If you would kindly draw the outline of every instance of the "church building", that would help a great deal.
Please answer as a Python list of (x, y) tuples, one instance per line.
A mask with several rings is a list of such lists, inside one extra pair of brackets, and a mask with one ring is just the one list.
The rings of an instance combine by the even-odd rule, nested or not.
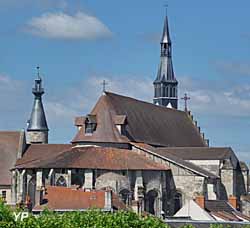
[[(97, 206), (105, 210), (131, 209), (138, 213), (146, 212), (159, 217), (172, 216), (182, 209), (189, 202), (201, 202), (219, 205), (222, 201), (231, 205), (232, 210), (250, 216), (250, 201), (248, 196), (249, 188), (249, 171), (247, 165), (238, 159), (231, 147), (211, 147), (191, 113), (187, 110), (183, 111), (178, 109), (178, 82), (175, 76), (172, 58), (172, 45), (167, 15), (164, 20), (163, 34), (160, 43), (160, 62), (156, 78), (153, 83), (154, 89), (154, 98), (152, 103), (143, 101), (106, 91), (101, 95), (93, 108), (90, 112), (77, 117), (74, 122), (77, 132), (72, 138), (71, 142), (64, 144), (49, 144), (48, 139), (49, 128), (47, 122), (42, 99), (44, 91), (40, 74), (35, 81), (35, 85), (32, 91), (34, 98), (33, 107), (26, 131), (18, 131), (14, 132), (4, 131), (0, 132), (0, 193), (8, 205), (26, 205), (34, 213), (42, 210), (47, 207), (53, 210), (62, 211), (83, 210)], [(79, 197), (89, 197), (88, 202), (92, 199), (94, 203), (87, 203), (79, 204)], [(68, 200), (66, 196), (70, 196), (73, 200)], [(214, 217), (211, 212), (208, 217)], [(61, 201), (57, 199), (59, 193)]]

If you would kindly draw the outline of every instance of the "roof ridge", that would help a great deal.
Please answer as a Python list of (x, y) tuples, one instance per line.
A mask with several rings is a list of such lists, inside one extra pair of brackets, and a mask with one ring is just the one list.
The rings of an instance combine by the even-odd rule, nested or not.
[(202, 146), (196, 147), (179, 147), (173, 146), (175, 147), (161, 147), (157, 149), (187, 149), (185, 148), (192, 149), (233, 149), (230, 147), (206, 147)]
[(131, 98), (133, 97), (117, 94), (118, 93), (108, 92), (106, 90), (105, 94), (107, 95), (111, 94), (109, 95), (113, 95), (128, 99), (138, 102), (144, 103), (148, 105), (151, 105), (153, 107), (164, 110), (169, 110), (170, 112), (170, 110), (175, 112), (179, 112), (187, 115), (186, 112), (185, 112), (181, 110), (175, 109), (164, 107), (165, 106), (156, 105), (147, 101), (139, 100), (141, 99)]
[(0, 131), (0, 133), (20, 133), (25, 131), (21, 129), (22, 130), (4, 130)]

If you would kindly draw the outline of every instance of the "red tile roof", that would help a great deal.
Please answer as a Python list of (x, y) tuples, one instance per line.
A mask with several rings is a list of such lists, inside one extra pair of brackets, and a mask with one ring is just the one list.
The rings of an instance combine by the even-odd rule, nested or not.
[[(60, 211), (64, 211), (92, 209), (105, 209), (105, 195), (106, 191), (92, 191), (88, 192), (81, 189), (74, 189), (65, 187), (51, 186), (46, 186), (46, 192), (43, 198), (43, 203), (34, 207), (32, 211), (40, 211), (46, 208), (50, 210)], [(117, 209), (126, 209), (126, 207), (118, 198), (115, 194), (111, 192), (112, 198), (112, 208)]]
[[(54, 147), (44, 146), (40, 145), (40, 149), (38, 145), (30, 147), (22, 159), (19, 159), (16, 164), (16, 168), (81, 168), (92, 169), (115, 170), (169, 170), (170, 168), (165, 165), (157, 163), (131, 150), (113, 148), (86, 146), (69, 148), (68, 146), (62, 147), (63, 150), (61, 152), (53, 150)], [(43, 149), (47, 151), (43, 154)]]

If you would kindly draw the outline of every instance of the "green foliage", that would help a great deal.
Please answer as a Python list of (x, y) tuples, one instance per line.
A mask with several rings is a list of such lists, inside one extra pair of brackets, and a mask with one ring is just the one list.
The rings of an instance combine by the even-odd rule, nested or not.
[[(231, 226), (230, 225), (220, 224), (212, 224), (211, 223), (210, 228), (231, 228)], [(245, 226), (243, 227), (245, 228)]]
[(14, 222), (14, 211), (12, 210), (1, 202), (0, 203), (0, 228), (24, 228), (28, 227), (37, 228), (58, 228), (56, 227), (65, 228), (111, 228), (109, 227), (116, 228), (166, 228), (167, 226), (160, 220), (154, 217), (149, 216), (145, 217), (141, 217), (132, 212), (118, 211), (120, 212), (112, 213), (103, 212), (96, 210), (92, 210), (84, 212), (69, 212), (60, 214), (46, 210), (40, 215), (35, 217), (34, 215), (30, 214), (30, 216), (22, 221), (20, 220)]
[[(10, 207), (6, 206), (2, 200), (0, 198), (0, 224), (4, 224), (6, 222), (14, 222), (13, 212)], [(0, 226), (1, 227), (7, 227), (3, 225), (4, 226)]]
[(186, 225), (181, 226), (181, 228), (196, 228), (196, 227), (190, 224), (186, 224)]

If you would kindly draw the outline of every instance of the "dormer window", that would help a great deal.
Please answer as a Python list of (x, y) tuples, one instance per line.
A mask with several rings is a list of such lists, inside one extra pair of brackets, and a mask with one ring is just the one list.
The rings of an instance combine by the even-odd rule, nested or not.
[(92, 135), (94, 131), (95, 131), (97, 126), (96, 115), (87, 115), (85, 121), (85, 135)]
[(127, 119), (126, 115), (116, 115), (114, 118), (114, 122), (116, 126), (116, 127), (121, 135), (126, 135), (126, 132), (125, 128), (127, 123)]

